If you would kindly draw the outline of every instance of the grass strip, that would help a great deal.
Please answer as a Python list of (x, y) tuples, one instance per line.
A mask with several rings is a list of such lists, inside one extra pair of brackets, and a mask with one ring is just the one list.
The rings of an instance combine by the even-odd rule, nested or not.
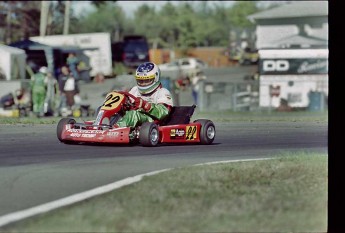
[(328, 157), (323, 154), (301, 152), (299, 153), (285, 153), (272, 160), (230, 163), (179, 168), (153, 176), (145, 177), (142, 181), (101, 196), (16, 223), (10, 225), (5, 228), (5, 232), (327, 232), (327, 203)]
[[(260, 122), (264, 121), (285, 122), (311, 122), (328, 123), (328, 112), (274, 112), (270, 113), (266, 112), (238, 112), (228, 111), (206, 112), (200, 112), (196, 111), (193, 116), (192, 120), (204, 118), (212, 120), (214, 122), (251, 122), (255, 121)], [(18, 118), (4, 117), (0, 117), (0, 125), (3, 124), (57, 124), (62, 117), (44, 117), (40, 118), (34, 117), (22, 117)], [(74, 118), (79, 122), (83, 122), (83, 120), (94, 120), (96, 117), (86, 117), (84, 118)]]

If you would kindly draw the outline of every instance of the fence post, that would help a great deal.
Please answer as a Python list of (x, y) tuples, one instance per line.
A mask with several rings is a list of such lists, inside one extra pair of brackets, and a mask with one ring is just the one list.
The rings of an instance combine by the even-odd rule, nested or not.
[(232, 100), (233, 106), (233, 111), (237, 111), (237, 106), (236, 108), (237, 104), (237, 85), (235, 82), (233, 85), (233, 95), (232, 93), (233, 102)]
[(205, 97), (204, 99), (205, 93), (205, 89), (204, 80), (200, 80), (199, 85), (200, 83), (200, 86), (198, 92), (199, 92), (198, 95), (198, 105), (199, 105), (198, 107), (200, 111), (203, 111), (205, 108)]

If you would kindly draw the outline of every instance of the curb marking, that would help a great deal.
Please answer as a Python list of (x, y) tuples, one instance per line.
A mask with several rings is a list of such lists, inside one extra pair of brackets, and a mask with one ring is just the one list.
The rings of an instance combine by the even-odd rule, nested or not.
[[(18, 221), (40, 214), (69, 205), (91, 198), (102, 194), (107, 193), (125, 186), (141, 181), (143, 177), (155, 175), (164, 172), (174, 169), (175, 168), (167, 168), (169, 169), (164, 169), (130, 177), (102, 186), (86, 191), (69, 196), (50, 202), (40, 205), (8, 214), (0, 216), (0, 227)], [(194, 166), (208, 165), (225, 163), (251, 161), (266, 160), (271, 158), (263, 158), (261, 159), (254, 159), (236, 160), (232, 160), (213, 162), (197, 164), (193, 165)]]

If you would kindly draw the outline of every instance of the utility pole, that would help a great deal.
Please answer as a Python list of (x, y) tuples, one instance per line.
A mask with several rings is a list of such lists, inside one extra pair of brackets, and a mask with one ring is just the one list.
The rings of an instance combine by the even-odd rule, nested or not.
[(66, 35), (69, 33), (70, 16), (71, 1), (67, 1), (65, 2), (65, 6), (64, 23), (63, 34)]
[(12, 3), (10, 2), (8, 2), (8, 6), (6, 20), (6, 29), (5, 33), (6, 37), (5, 41), (7, 44), (11, 43), (12, 35), (12, 27), (11, 23), (12, 7)]
[(48, 1), (42, 1), (41, 4), (41, 8), (40, 25), (40, 36), (44, 36), (46, 35), (47, 23), (48, 19), (49, 7), (50, 2)]

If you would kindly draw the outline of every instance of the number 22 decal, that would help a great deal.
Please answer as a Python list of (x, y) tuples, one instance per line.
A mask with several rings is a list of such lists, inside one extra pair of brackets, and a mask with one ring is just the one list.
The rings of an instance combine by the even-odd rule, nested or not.
[(186, 129), (187, 134), (186, 135), (186, 140), (192, 140), (196, 139), (197, 131), (197, 127), (195, 126), (187, 126)]
[(102, 106), (102, 109), (104, 109), (108, 110), (116, 108), (120, 102), (121, 98), (120, 96), (115, 93), (116, 94), (110, 93), (109, 93), (106, 98)]

